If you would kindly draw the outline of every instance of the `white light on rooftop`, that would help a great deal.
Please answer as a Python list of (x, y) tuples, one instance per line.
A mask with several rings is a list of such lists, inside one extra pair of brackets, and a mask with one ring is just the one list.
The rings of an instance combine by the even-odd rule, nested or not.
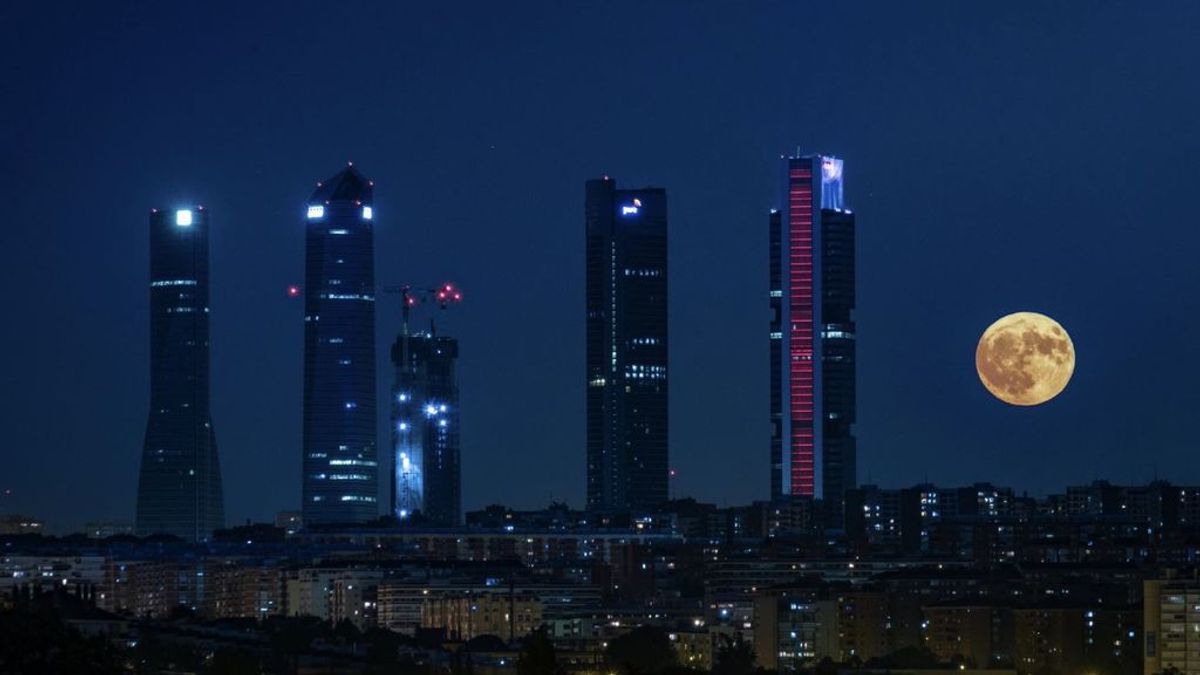
[(324, 205), (312, 205), (307, 207), (307, 218), (312, 219), (320, 218), (324, 216)]
[(177, 210), (175, 216), (176, 226), (191, 226), (193, 223), (193, 214), (191, 210)]

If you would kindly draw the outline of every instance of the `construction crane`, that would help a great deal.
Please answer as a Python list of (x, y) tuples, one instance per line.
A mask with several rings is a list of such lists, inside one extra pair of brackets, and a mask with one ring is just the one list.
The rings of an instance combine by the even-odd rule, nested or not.
[[(408, 369), (411, 365), (409, 359), (409, 339), (410, 335), (409, 322), (412, 310), (417, 304), (431, 300), (437, 303), (441, 310), (446, 310), (451, 305), (462, 301), (462, 292), (452, 283), (448, 282), (436, 287), (418, 287), (411, 284), (396, 285), (385, 287), (385, 293), (401, 294), (402, 326), (402, 354), (404, 367)], [(436, 327), (435, 318), (430, 316), (430, 336), (436, 336)]]

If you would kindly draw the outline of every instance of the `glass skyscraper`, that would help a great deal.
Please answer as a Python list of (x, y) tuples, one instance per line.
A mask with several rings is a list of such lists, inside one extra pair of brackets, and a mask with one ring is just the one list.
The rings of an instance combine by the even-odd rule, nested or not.
[(375, 356), (375, 295), (373, 245), (373, 184), (351, 165), (319, 185), (307, 202), (306, 268), (305, 279), (302, 512), (304, 524), (364, 522), (378, 517), (377, 490)]
[(396, 369), (395, 383), (392, 393), (392, 426), (393, 447), (392, 514), (404, 520), (418, 512), (433, 524), (453, 526), (459, 524), (461, 506), (459, 427), (459, 393), (456, 376), (457, 340), (430, 332), (398, 337), (392, 348), (391, 357)]
[(143, 445), (136, 510), (136, 531), (141, 535), (166, 533), (191, 541), (207, 541), (214, 530), (224, 526), (223, 492), (215, 438), (210, 410), (208, 212), (200, 207), (176, 210), (153, 210), (150, 217), (150, 408)]
[(667, 197), (662, 188), (620, 189), (607, 177), (586, 182), (586, 351), (587, 505), (591, 510), (648, 513), (668, 499), (668, 365), (667, 276)]
[(820, 497), (825, 501), (831, 524), (840, 524), (846, 490), (856, 487), (856, 447), (854, 428), (856, 416), (855, 359), (855, 219), (843, 200), (842, 160), (836, 157), (811, 155), (784, 158), (780, 207), (770, 213), (770, 324), (771, 485), (772, 497)]

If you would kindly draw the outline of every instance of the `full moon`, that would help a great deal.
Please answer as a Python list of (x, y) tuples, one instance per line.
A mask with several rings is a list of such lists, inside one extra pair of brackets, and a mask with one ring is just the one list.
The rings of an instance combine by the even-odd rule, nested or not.
[(1033, 406), (1049, 401), (1065, 389), (1074, 371), (1075, 355), (1072, 341), (1061, 325), (1047, 316), (1032, 312), (1019, 312), (1002, 317), (987, 328), (980, 339), (976, 351), (976, 366), (979, 377), (985, 388), (997, 398), (1009, 404), (1020, 406)]

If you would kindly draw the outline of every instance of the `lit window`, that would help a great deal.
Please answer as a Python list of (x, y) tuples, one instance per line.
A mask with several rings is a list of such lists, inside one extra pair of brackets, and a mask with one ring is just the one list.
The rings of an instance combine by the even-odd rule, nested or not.
[(362, 218), (365, 220), (373, 220), (373, 210), (371, 206), (364, 206), (362, 210)]
[(193, 214), (191, 210), (177, 210), (175, 219), (177, 226), (191, 226), (193, 223)]
[(307, 208), (307, 218), (312, 219), (322, 218), (324, 215), (324, 206), (320, 205), (312, 205)]

